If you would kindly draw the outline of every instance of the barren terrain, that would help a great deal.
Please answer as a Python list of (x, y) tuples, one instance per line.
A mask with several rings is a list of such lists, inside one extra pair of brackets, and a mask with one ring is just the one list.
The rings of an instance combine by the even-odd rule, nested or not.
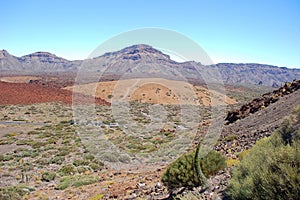
[(64, 89), (68, 90), (72, 90), (76, 92), (95, 96), (105, 100), (109, 102), (114, 101), (137, 101), (143, 103), (149, 103), (171, 105), (187, 104), (194, 105), (200, 105), (207, 106), (211, 105), (211, 95), (213, 95), (216, 100), (215, 105), (224, 104), (234, 104), (237, 102), (235, 100), (226, 96), (223, 101), (224, 96), (220, 93), (216, 91), (210, 91), (206, 88), (201, 86), (194, 86), (189, 83), (181, 81), (177, 81), (169, 80), (158, 78), (146, 78), (144, 79), (133, 79), (92, 83), (80, 85), (65, 87)]
[[(160, 179), (162, 174), (169, 163), (184, 152), (189, 150), (198, 142), (199, 136), (203, 136), (211, 122), (211, 105), (210, 92), (203, 86), (193, 86), (184, 82), (161, 79), (134, 79), (86, 84), (72, 87), (71, 81), (51, 77), (45, 78), (29, 77), (5, 77), (6, 82), (0, 81), (0, 157), (1, 161), (0, 170), (1, 179), (0, 184), (1, 188), (10, 187), (21, 188), (26, 194), (24, 199), (162, 199), (168, 197), (168, 191), (162, 184)], [(260, 138), (270, 135), (279, 125), (282, 119), (290, 113), (293, 107), (299, 104), (299, 90), (283, 96), (279, 96), (279, 100), (232, 124), (225, 126), (215, 149), (223, 153), (229, 164), (233, 160), (237, 163), (239, 154), (253, 145)], [(199, 197), (209, 198), (213, 196), (221, 196), (230, 176), (231, 165), (227, 169), (210, 178), (211, 187)], [(84, 114), (73, 117), (75, 107), (71, 107), (72, 102), (73, 88), (78, 95), (80, 102), (93, 103), (96, 95), (95, 115), (84, 118), (90, 114), (83, 109)], [(233, 106), (237, 103), (234, 98), (245, 100), (244, 93), (250, 91), (247, 98), (259, 94), (253, 90), (237, 87), (230, 88), (226, 91), (232, 98), (226, 97), (225, 103)], [(121, 115), (112, 112), (112, 108), (108, 102), (114, 100), (130, 102), (128, 111), (130, 115)], [(155, 117), (151, 117), (151, 110), (155, 104), (160, 104)], [(181, 109), (182, 104), (187, 104), (190, 112), (185, 116)], [(147, 126), (154, 121), (162, 126), (152, 130)], [(215, 91), (211, 91), (215, 98), (220, 100), (223, 96)], [(116, 169), (116, 165), (130, 166), (125, 169)], [(189, 127), (183, 119), (188, 122), (199, 119)], [(220, 113), (224, 125), (225, 115)], [(217, 101), (216, 106), (220, 105), (223, 101)], [(49, 173), (56, 176), (49, 178)], [(128, 164), (130, 158), (132, 163)]]
[[(0, 105), (21, 104), (31, 104), (45, 102), (60, 102), (68, 104), (72, 104), (72, 95), (73, 95), (72, 91), (63, 90), (57, 87), (45, 86), (39, 84), (31, 83), (12, 83), (4, 82), (0, 81)], [(96, 98), (90, 96), (84, 95), (79, 95), (81, 102), (93, 102)], [(108, 104), (104, 100), (98, 98), (95, 103)]]

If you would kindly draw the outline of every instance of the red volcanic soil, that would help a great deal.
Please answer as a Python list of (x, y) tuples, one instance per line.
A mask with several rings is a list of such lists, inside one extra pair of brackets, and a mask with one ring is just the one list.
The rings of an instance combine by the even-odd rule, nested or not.
[[(30, 104), (46, 102), (59, 102), (67, 104), (72, 104), (72, 98), (73, 94), (72, 91), (65, 90), (55, 87), (48, 86), (44, 86), (39, 84), (31, 83), (9, 83), (0, 81), (0, 105), (19, 104)], [(94, 97), (81, 94), (76, 94), (76, 100), (79, 104), (94, 103), (104, 105), (109, 105), (109, 103), (99, 98), (94, 98)]]

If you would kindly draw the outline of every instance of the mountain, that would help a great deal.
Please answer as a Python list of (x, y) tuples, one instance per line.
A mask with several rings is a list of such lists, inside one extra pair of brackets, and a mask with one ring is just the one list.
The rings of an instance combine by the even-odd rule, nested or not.
[(48, 72), (63, 71), (72, 70), (76, 70), (78, 65), (80, 65), (80, 62), (76, 61), (70, 61), (47, 52), (38, 52), (27, 55), (20, 57), (16, 57), (10, 54), (5, 50), (1, 50), (3, 51), (0, 51), (0, 71), (16, 71), (14, 72), (22, 71), (33, 72), (31, 73)]
[(225, 84), (258, 85), (277, 87), (288, 81), (300, 78), (300, 69), (291, 69), (269, 65), (250, 63), (221, 63), (213, 65), (203, 65), (198, 62), (192, 61), (180, 63), (171, 60), (170, 56), (165, 54), (158, 50), (148, 45), (138, 44), (113, 52), (109, 52), (94, 58), (82, 60), (70, 61), (47, 52), (38, 52), (20, 57), (13, 56), (5, 50), (0, 51), (0, 72), (9, 72), (15, 74), (28, 74), (33, 75), (44, 73), (71, 72), (84, 72), (92, 74), (97, 80), (104, 76), (113, 75), (117, 78), (127, 79), (132, 78), (164, 78), (176, 80), (187, 80), (201, 83), (206, 82), (218, 72), (223, 80)]

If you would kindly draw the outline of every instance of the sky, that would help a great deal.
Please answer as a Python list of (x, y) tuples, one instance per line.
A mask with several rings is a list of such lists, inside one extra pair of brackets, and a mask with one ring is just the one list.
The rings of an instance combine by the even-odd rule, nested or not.
[(5, 49), (10, 53), (17, 56), (21, 56), (39, 51), (47, 51), (70, 60), (87, 58), (90, 53), (104, 42), (121, 33), (136, 29), (151, 27), (166, 29), (178, 32), (188, 37), (202, 47), (214, 62), (260, 63), (293, 68), (300, 68), (300, 0), (290, 0), (281, 1), (273, 0), (171, 0), (88, 0), (83, 1), (74, 0), (12, 0), (0, 2), (0, 49)]

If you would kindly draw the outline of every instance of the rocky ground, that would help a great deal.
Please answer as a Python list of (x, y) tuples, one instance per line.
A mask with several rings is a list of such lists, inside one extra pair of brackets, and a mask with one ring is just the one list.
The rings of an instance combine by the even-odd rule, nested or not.
[[(0, 80), (0, 105), (23, 104), (30, 104), (46, 102), (60, 102), (68, 104), (72, 104), (72, 95), (73, 95), (72, 91), (63, 90), (59, 88), (46, 85), (42, 85), (34, 82), (30, 83), (15, 83), (1, 82)], [(94, 99), (97, 104), (108, 105), (110, 104), (100, 98), (96, 98), (82, 94), (78, 94), (77, 98), (79, 98), (81, 102), (90, 103), (94, 101)]]
[[(153, 166), (151, 169), (141, 165), (133, 169), (121, 170), (116, 170), (106, 166), (99, 171), (87, 170), (82, 170), (85, 166), (76, 166), (76, 175), (97, 177), (97, 181), (91, 184), (78, 187), (71, 186), (63, 190), (56, 189), (63, 177), (58, 170), (63, 166), (71, 163), (82, 155), (87, 155), (88, 151), (74, 133), (74, 127), (67, 123), (72, 117), (72, 111), (68, 105), (72, 102), (72, 92), (59, 88), (69, 84), (37, 80), (26, 83), (12, 83), (0, 82), (1, 106), (0, 124), (1, 148), (2, 161), (0, 166), (1, 186), (6, 186), (14, 180), (14, 184), (24, 183), (20, 167), (27, 167), (26, 162), (33, 163), (31, 171), (27, 172), (30, 176), (26, 183), (29, 187), (36, 190), (26, 195), (24, 199), (129, 199), (170, 199), (169, 193), (160, 180), (162, 174), (167, 166), (165, 164)], [(300, 103), (300, 92), (294, 84), (288, 85), (274, 92), (264, 95), (253, 103), (245, 104), (248, 110), (259, 105), (255, 112), (246, 112), (233, 122), (224, 126), (219, 140), (215, 147), (216, 150), (221, 152), (226, 156), (228, 167), (214, 176), (208, 179), (208, 188), (195, 188), (194, 191), (178, 190), (178, 196), (187, 199), (221, 199), (230, 178), (230, 171), (234, 164), (238, 163), (240, 154), (244, 151), (251, 148), (258, 139), (268, 136), (279, 126), (283, 118), (291, 113), (292, 109)], [(57, 177), (49, 182), (42, 179), (42, 175), (45, 170), (57, 173)], [(99, 106), (99, 115), (110, 118), (107, 106)], [(206, 116), (200, 124), (199, 130), (204, 131), (211, 121)], [(120, 131), (108, 129), (105, 137), (118, 137)], [(136, 120), (146, 123), (145, 117), (138, 111)], [(172, 109), (173, 115), (167, 115), (175, 122), (177, 113)], [(56, 148), (60, 148), (67, 152), (67, 156), (62, 156)], [(60, 101), (67, 104), (48, 103), (44, 104), (32, 104), (42, 102), (52, 102)], [(134, 111), (144, 110), (144, 107), (137, 107)], [(270, 101), (269, 97), (273, 98), (276, 93), (276, 101)], [(98, 103), (108, 105), (101, 98)], [(45, 157), (53, 158), (50, 164)], [(82, 99), (90, 99), (90, 97), (82, 95)], [(269, 103), (268, 105), (260, 99), (266, 99)], [(6, 124), (7, 121), (18, 123)], [(210, 114), (204, 109), (202, 113)], [(254, 104), (257, 102), (263, 102), (263, 104)], [(69, 151), (65, 147), (74, 149)], [(123, 145), (129, 145), (126, 141)], [(6, 104), (17, 104), (10, 106)], [(244, 111), (245, 106), (241, 106)], [(221, 123), (226, 124), (225, 120)], [(59, 163), (61, 158), (63, 162)]]
[[(255, 112), (251, 113), (233, 123), (224, 126), (223, 130), (218, 143), (215, 147), (215, 149), (225, 155), (228, 163), (229, 159), (233, 165), (239, 162), (239, 156), (242, 152), (251, 148), (257, 140), (269, 136), (278, 128), (285, 117), (291, 114), (293, 108), (300, 104), (300, 90), (285, 90), (283, 86), (282, 88), (266, 95), (263, 95), (262, 99), (271, 94), (278, 94), (279, 99), (275, 102), (270, 104), (266, 107), (259, 109)], [(215, 176), (210, 178), (209, 181), (212, 185), (201, 195), (207, 199), (217, 198), (223, 198), (223, 191), (225, 190), (230, 178), (230, 168), (225, 169), (227, 170), (221, 172)], [(294, 86), (299, 88), (300, 82), (294, 82)]]
[(251, 114), (256, 112), (267, 107), (271, 104), (274, 103), (280, 99), (280, 98), (290, 94), (300, 89), (300, 80), (295, 80), (295, 81), (287, 83), (278, 89), (268, 93), (263, 94), (261, 97), (255, 99), (248, 103), (243, 105), (238, 109), (228, 112), (226, 119), (228, 124), (232, 123), (240, 119), (242, 119), (250, 115)]

